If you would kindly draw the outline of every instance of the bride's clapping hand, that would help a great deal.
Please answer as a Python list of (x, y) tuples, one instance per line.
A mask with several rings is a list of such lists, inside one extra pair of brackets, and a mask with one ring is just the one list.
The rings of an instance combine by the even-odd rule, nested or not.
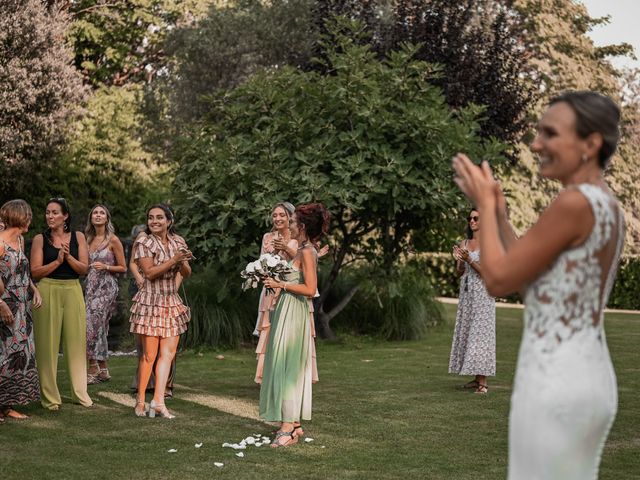
[(483, 161), (480, 167), (476, 166), (465, 154), (459, 153), (452, 159), (452, 165), (456, 174), (454, 181), (469, 200), (479, 208), (491, 205), (495, 205), (496, 199), (496, 181), (493, 176), (488, 162)]

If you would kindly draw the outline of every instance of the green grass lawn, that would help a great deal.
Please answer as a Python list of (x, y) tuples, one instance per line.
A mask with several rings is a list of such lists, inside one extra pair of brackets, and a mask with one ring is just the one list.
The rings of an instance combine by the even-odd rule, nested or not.
[[(258, 421), (222, 411), (257, 402), (259, 389), (253, 382), (255, 362), (252, 350), (196, 353), (183, 352), (178, 361), (176, 397), (167, 404), (179, 416), (173, 420), (134, 418), (133, 409), (102, 396), (98, 392), (126, 393), (136, 363), (132, 356), (111, 359), (112, 382), (88, 387), (96, 405), (91, 410), (65, 402), (59, 412), (47, 412), (35, 404), (23, 410), (32, 416), (27, 422), (7, 422), (0, 427), (0, 479), (261, 479), (501, 479), (506, 477), (509, 399), (521, 329), (521, 310), (498, 309), (498, 376), (490, 382), (490, 393), (481, 397), (458, 388), (469, 379), (446, 374), (456, 307), (446, 305), (448, 324), (432, 329), (425, 341), (390, 343), (364, 338), (346, 337), (342, 344), (318, 344), (320, 383), (314, 387), (314, 418), (306, 424), (308, 436), (315, 441), (277, 450), (252, 447), (244, 451), (244, 458), (235, 457), (235, 451), (221, 446), (223, 442), (234, 443), (254, 433), (268, 434), (273, 428)], [(640, 479), (640, 401), (640, 369), (637, 352), (640, 339), (640, 315), (607, 315), (608, 340), (618, 377), (620, 397), (618, 416), (604, 452), (600, 480)], [(221, 410), (187, 400), (209, 396)], [(66, 372), (60, 371), (61, 393), (69, 395)], [(224, 468), (215, 467), (214, 462), (224, 462)], [(202, 441), (202, 449), (193, 447)], [(166, 453), (173, 447), (178, 453)]]

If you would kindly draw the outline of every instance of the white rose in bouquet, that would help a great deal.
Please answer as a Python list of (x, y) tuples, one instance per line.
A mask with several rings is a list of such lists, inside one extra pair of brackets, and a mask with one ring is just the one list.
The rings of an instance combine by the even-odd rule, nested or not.
[[(286, 278), (286, 274), (292, 271), (292, 269), (287, 262), (277, 255), (267, 253), (260, 256), (258, 260), (248, 263), (244, 270), (241, 272), (241, 276), (244, 280), (242, 287), (244, 291), (250, 288), (256, 288), (263, 279), (268, 278), (272, 278), (278, 281), (282, 281)], [(274, 293), (274, 289), (268, 288), (267, 293)]]

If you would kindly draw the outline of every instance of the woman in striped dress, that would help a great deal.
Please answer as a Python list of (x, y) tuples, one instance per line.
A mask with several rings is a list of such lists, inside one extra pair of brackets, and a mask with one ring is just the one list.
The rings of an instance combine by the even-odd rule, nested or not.
[(149, 416), (153, 418), (157, 414), (164, 418), (174, 418), (164, 404), (164, 392), (172, 362), (175, 356), (180, 335), (186, 331), (190, 316), (189, 308), (184, 305), (177, 291), (176, 275), (180, 274), (183, 278), (187, 278), (192, 274), (189, 262), (192, 256), (183, 238), (176, 234), (173, 227), (174, 222), (173, 215), (169, 207), (163, 204), (156, 204), (147, 211), (147, 230), (138, 236), (133, 247), (134, 259), (144, 274), (144, 283), (133, 299), (130, 320), (131, 326), (130, 331), (140, 336), (143, 351), (138, 368), (139, 373), (137, 397), (135, 412), (137, 416), (145, 416), (145, 392), (156, 357), (158, 356), (155, 374), (156, 380), (154, 395), (149, 407)]

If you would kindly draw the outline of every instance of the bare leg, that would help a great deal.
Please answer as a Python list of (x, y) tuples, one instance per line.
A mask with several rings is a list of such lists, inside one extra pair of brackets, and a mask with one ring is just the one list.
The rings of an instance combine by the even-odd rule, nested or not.
[(159, 341), (159, 337), (152, 337), (144, 335), (140, 335), (142, 346), (143, 354), (140, 356), (138, 369), (139, 373), (137, 397), (137, 401), (144, 403), (146, 389), (158, 351)]
[(482, 394), (486, 394), (488, 390), (487, 381), (487, 377), (483, 375), (476, 375), (476, 380), (478, 384), (478, 386), (475, 392), (475, 393)]
[(179, 336), (175, 336), (173, 337), (161, 338), (159, 342), (159, 356), (156, 367), (156, 378), (153, 401), (157, 405), (163, 405), (165, 390), (171, 367), (172, 362), (175, 356), (179, 340)]

